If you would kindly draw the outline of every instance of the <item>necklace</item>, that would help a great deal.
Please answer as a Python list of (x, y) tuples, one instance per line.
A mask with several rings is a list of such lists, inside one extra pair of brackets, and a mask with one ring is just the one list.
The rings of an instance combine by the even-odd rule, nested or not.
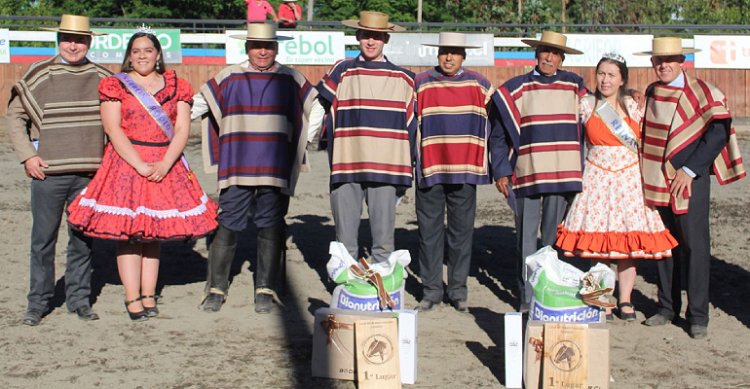
[(143, 77), (136, 73), (133, 77), (138, 84), (148, 93), (153, 96), (154, 95), (164, 88), (164, 77), (160, 75)]

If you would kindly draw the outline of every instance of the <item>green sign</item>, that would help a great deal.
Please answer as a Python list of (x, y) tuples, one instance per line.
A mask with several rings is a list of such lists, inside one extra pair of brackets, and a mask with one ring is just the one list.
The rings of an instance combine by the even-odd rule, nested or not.
[[(92, 44), (88, 54), (88, 58), (97, 63), (122, 63), (129, 39), (136, 31), (133, 29), (93, 29), (93, 31), (107, 33), (107, 35), (93, 37)], [(182, 57), (180, 35), (180, 29), (155, 29), (156, 35), (162, 47), (162, 54), (166, 63), (182, 63)]]

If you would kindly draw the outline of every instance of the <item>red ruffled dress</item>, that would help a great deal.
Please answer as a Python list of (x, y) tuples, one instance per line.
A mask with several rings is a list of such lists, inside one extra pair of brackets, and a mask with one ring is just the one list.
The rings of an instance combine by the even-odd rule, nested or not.
[[(581, 108), (584, 118), (588, 148), (583, 177), (583, 191), (576, 196), (563, 222), (559, 227), (556, 245), (563, 250), (565, 255), (599, 259), (658, 259), (671, 256), (671, 250), (678, 243), (665, 227), (657, 211), (646, 206), (644, 200), (638, 155), (625, 147), (611, 132), (602, 119), (592, 113), (593, 109), (588, 105), (586, 100), (582, 100)], [(624, 120), (638, 137), (640, 115), (636, 104), (632, 99), (626, 98), (630, 116)]]
[[(206, 235), (217, 228), (217, 204), (207, 196), (201, 188), (195, 175), (178, 159), (161, 182), (153, 182), (142, 176), (117, 153), (110, 142), (105, 149), (101, 165), (90, 183), (68, 208), (68, 222), (86, 235), (98, 238), (141, 242), (196, 239)], [(169, 139), (139, 102), (116, 77), (112, 76), (101, 81), (99, 87), (101, 101), (121, 101), (121, 126), (124, 133), (133, 142), (133, 146), (145, 162), (154, 163), (160, 161), (167, 150)], [(177, 114), (177, 102), (182, 101), (192, 105), (192, 89), (188, 82), (177, 78), (173, 71), (164, 73), (165, 87), (154, 95), (174, 124)]]

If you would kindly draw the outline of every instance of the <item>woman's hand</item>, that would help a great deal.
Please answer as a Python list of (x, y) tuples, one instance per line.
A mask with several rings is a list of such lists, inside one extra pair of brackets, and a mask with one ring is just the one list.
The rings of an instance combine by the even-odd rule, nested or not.
[(149, 180), (155, 182), (161, 182), (170, 170), (173, 165), (163, 160), (162, 160), (152, 165), (154, 170), (148, 177)]
[(148, 177), (153, 174), (154, 170), (154, 168), (153, 164), (145, 163), (147, 162), (143, 162), (139, 164), (138, 164), (136, 168), (137, 173), (142, 176), (144, 177)]

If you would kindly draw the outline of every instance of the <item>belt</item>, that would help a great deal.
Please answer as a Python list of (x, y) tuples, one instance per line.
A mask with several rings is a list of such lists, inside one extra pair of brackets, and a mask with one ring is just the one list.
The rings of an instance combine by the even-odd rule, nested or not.
[(136, 145), (150, 147), (164, 147), (169, 146), (170, 142), (171, 141), (161, 142), (151, 142), (141, 141), (129, 138), (128, 139), (130, 140), (131, 144)]

